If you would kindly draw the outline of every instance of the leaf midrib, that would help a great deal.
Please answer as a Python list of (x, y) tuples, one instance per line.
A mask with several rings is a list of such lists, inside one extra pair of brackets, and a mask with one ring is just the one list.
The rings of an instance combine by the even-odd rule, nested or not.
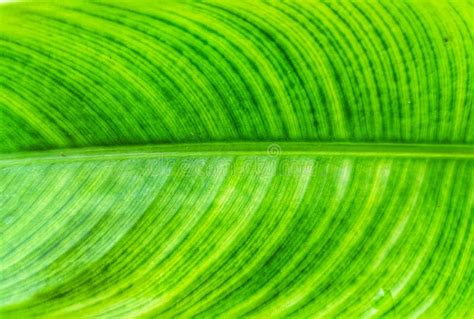
[[(93, 147), (10, 153), (1, 155), (0, 166), (7, 166), (20, 164), (65, 162), (78, 161), (110, 160), (170, 157), (229, 156), (336, 156), (359, 157), (385, 157), (408, 158), (438, 158), (461, 159), (474, 159), (474, 145), (444, 144), (358, 143), (331, 143), (309, 142), (217, 142), (211, 143), (166, 144), (154, 145), (132, 146)], [(277, 153), (270, 154), (269, 147)]]

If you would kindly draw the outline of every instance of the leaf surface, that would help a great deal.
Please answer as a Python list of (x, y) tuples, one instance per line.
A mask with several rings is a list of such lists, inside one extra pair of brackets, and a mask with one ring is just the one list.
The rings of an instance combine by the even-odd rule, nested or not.
[(473, 315), (474, 281), (474, 158), (472, 5), (468, 2), (421, 1), (291, 2), (220, 1), (189, 1), (139, 2), (32, 2), (0, 4), (0, 208), (0, 315), (6, 318), (76, 318), (277, 317), (358, 318), (381, 317), (467, 318)]

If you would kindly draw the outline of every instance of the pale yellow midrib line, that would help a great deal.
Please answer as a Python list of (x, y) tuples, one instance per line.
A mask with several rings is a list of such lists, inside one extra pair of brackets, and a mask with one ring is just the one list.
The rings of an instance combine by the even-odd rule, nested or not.
[(25, 152), (0, 154), (0, 166), (37, 163), (45, 163), (98, 160), (113, 160), (168, 157), (195, 157), (218, 156), (330, 156), (365, 157), (416, 158), (425, 158), (474, 159), (474, 145), (432, 144), (348, 143), (289, 142), (238, 142), (228, 143), (218, 142), (220, 143), (169, 144), (138, 146), (99, 147)]

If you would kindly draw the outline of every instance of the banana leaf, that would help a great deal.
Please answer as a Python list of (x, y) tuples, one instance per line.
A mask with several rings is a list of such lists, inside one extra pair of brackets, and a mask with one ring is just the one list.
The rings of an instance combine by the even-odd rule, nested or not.
[(5, 318), (470, 318), (474, 316), (474, 197), (473, 10), (471, 1), (227, 1), (63, 1), (0, 3), (0, 317)]

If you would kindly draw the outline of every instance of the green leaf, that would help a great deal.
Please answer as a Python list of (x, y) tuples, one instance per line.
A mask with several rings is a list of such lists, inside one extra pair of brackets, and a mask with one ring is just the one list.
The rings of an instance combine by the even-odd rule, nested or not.
[(5, 318), (118, 318), (235, 317), (358, 318), (468, 318), (474, 316), (474, 141), (472, 5), (469, 1), (361, 1), (347, 2), (180, 1), (29, 2), (0, 4), (0, 317)]

